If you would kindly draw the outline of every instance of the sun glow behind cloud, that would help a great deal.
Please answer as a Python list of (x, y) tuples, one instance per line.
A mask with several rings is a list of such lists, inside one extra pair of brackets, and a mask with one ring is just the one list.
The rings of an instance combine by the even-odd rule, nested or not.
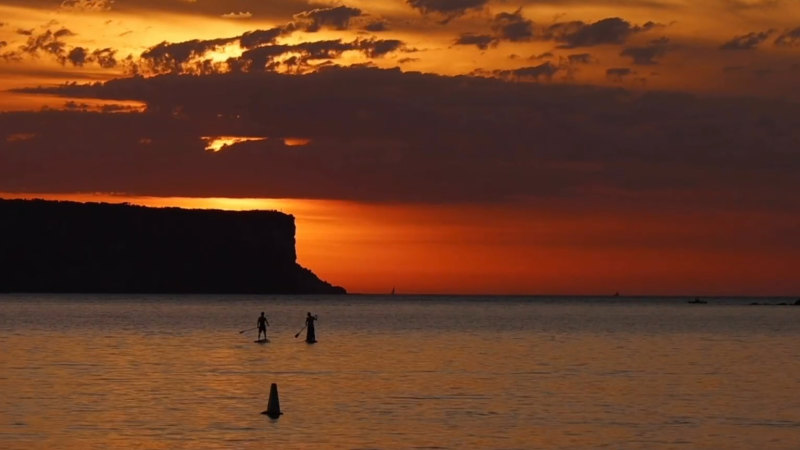
[(292, 137), (285, 137), (284, 140), (284, 144), (288, 147), (296, 147), (308, 145), (312, 140), (308, 138)]
[(233, 136), (205, 136), (201, 138), (207, 143), (205, 150), (214, 152), (218, 152), (226, 148), (242, 142), (261, 141), (268, 139), (267, 137), (255, 137)]

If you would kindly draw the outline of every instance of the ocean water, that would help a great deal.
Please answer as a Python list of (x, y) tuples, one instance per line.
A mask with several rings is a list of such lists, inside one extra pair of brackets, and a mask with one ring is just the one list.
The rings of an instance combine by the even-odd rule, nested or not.
[[(350, 448), (354, 449), (429, 448), (452, 449), (475, 448), (613, 448), (800, 449), (800, 306), (754, 306), (751, 299), (709, 299), (706, 305), (688, 304), (686, 298), (650, 298), (318, 296), (0, 295), (0, 449), (138, 448)], [(309, 345), (296, 336), (307, 312), (318, 313), (317, 344)], [(270, 318), (269, 345), (254, 344), (256, 331), (239, 332), (254, 325), (261, 310)], [(283, 416), (275, 421), (264, 416), (271, 382), (278, 385)], [(769, 304), (788, 300), (758, 299)]]

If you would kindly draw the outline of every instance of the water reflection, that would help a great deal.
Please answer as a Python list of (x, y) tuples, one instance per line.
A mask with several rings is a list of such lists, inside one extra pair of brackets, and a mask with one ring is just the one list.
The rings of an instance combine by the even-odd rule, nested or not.
[[(800, 369), (800, 348), (792, 344), (800, 334), (800, 309), (761, 308), (732, 304), (700, 309), (677, 302), (504, 301), (500, 299), (457, 301), (447, 299), (394, 300), (363, 297), (342, 299), (267, 297), (4, 297), (0, 301), (0, 445), (4, 448), (254, 448), (258, 447), (377, 448), (443, 447), (448, 448), (642, 448), (687, 446), (693, 448), (794, 448), (800, 440), (800, 402), (794, 394)], [(263, 309), (270, 318), (270, 345), (253, 345), (253, 336), (238, 333)], [(317, 344), (309, 345), (294, 336), (309, 309), (318, 314)], [(276, 422), (258, 413), (266, 408), (269, 385), (278, 383), (284, 415)]]

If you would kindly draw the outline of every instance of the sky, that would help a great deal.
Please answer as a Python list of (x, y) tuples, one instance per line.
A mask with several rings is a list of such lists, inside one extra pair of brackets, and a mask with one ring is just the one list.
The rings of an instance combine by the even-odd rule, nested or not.
[(279, 209), (296, 216), (298, 261), (328, 281), (356, 292), (495, 294), (794, 295), (800, 293), (800, 199), (800, 3), (792, 0), (358, 0), (340, 2), (293, 0), (0, 0), (0, 197), (102, 201), (199, 208)]

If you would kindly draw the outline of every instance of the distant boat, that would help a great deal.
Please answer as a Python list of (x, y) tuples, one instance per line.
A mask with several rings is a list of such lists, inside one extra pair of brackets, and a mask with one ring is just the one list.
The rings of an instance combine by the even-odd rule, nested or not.
[(707, 301), (699, 299), (700, 298), (695, 298), (694, 300), (688, 301), (688, 303), (693, 304), (707, 304)]
[(391, 291), (390, 295), (395, 295), (395, 287), (393, 287)]
[(613, 296), (615, 297), (619, 297), (620, 296), (619, 292), (615, 292)]

